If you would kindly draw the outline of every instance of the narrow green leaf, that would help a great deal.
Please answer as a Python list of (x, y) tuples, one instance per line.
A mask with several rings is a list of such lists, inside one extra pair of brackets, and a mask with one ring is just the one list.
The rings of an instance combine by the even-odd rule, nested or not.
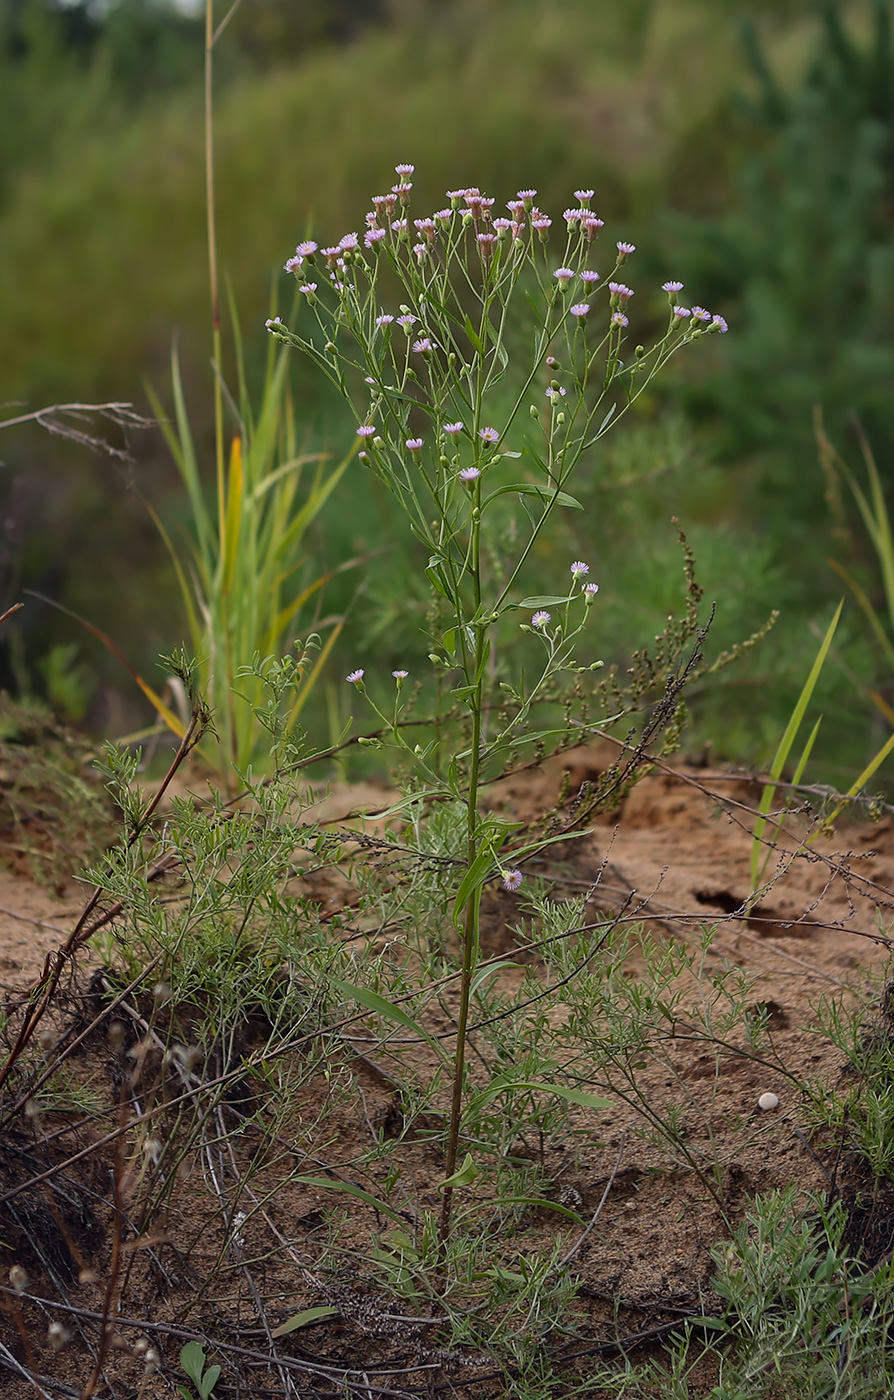
[(613, 1102), (599, 1096), (557, 1085), (549, 1084), (538, 1081), (518, 1080), (498, 1080), (475, 1095), (471, 1101), (476, 1107), (480, 1106), (505, 1093), (513, 1094), (520, 1091), (530, 1091), (553, 1095), (572, 1103), (585, 1107), (601, 1110), (614, 1107)]
[(448, 1189), (462, 1188), (470, 1185), (476, 1180), (480, 1173), (471, 1155), (467, 1153), (462, 1166), (449, 1177), (439, 1184), (438, 1189), (442, 1191)]
[(288, 1335), (293, 1332), (308, 1326), (322, 1319), (338, 1315), (338, 1309), (330, 1306), (318, 1306), (303, 1310), (292, 1317), (271, 1332), (271, 1337), (276, 1338)]
[(539, 609), (551, 606), (558, 606), (573, 601), (575, 595), (537, 595), (524, 598), (516, 607), (527, 609)]
[(484, 347), (471, 321), (470, 317), (466, 314), (464, 322), (464, 329), (467, 336), (473, 347), (480, 355), (484, 355)]
[(388, 1205), (368, 1192), (350, 1182), (325, 1178), (298, 1175), (290, 1178), (291, 1182), (312, 1186), (317, 1188), (350, 1195), (370, 1206), (375, 1210), (400, 1224), (404, 1224), (402, 1217)]
[(337, 978), (331, 978), (332, 983), (348, 998), (356, 1001), (386, 1019), (398, 1024), (424, 1039), (443, 1056), (443, 1048), (422, 1026), (399, 1007), (369, 989), (345, 982)]
[(511, 485), (500, 487), (489, 494), (482, 503), (482, 508), (486, 507), (491, 501), (502, 495), (513, 494), (535, 496), (541, 499), (556, 503), (565, 507), (580, 510), (584, 508), (577, 499), (565, 492), (556, 490), (544, 484), (524, 483), (516, 483)]
[(479, 968), (472, 980), (470, 989), (471, 995), (475, 995), (479, 989), (489, 978), (506, 969), (523, 969), (523, 965), (510, 960), (502, 960), (496, 963)]
[[(776, 794), (775, 782), (781, 775), (826, 659), (843, 607), (843, 598), (839, 604), (823, 639), (812, 667), (778, 746), (769, 774), (771, 782), (765, 789), (759, 805), (759, 814), (755, 824), (751, 855), (751, 883), (752, 893), (757, 889), (760, 879), (762, 838), (766, 825), (766, 819)], [(770, 847), (776, 846), (774, 837)]]

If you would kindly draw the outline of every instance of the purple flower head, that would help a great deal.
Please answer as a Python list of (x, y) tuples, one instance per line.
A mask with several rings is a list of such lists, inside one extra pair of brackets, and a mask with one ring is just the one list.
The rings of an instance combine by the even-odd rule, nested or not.
[(431, 352), (433, 348), (431, 340), (427, 337), (423, 337), (412, 344), (412, 350), (417, 353), (424, 354)]
[(462, 469), (459, 473), (459, 479), (465, 483), (470, 483), (479, 478), (482, 474), (480, 468), (474, 466), (470, 466)]
[(342, 237), (339, 242), (338, 246), (341, 251), (353, 251), (357, 249), (359, 245), (358, 236), (356, 232), (350, 232)]
[(587, 211), (579, 208), (570, 208), (565, 210), (563, 215), (570, 230), (574, 223), (579, 221)]
[(392, 194), (396, 195), (402, 202), (406, 202), (406, 199), (412, 189), (412, 184), (408, 182), (402, 182), (392, 187)]
[(412, 438), (405, 441), (406, 448), (411, 452), (414, 453), (421, 451), (423, 444), (423, 438)]
[(392, 671), (392, 675), (399, 683), (405, 679), (408, 678), (409, 672), (404, 669), (397, 669)]
[(485, 216), (487, 211), (493, 206), (494, 200), (484, 196), (475, 188), (466, 191), (464, 197), (470, 213), (473, 219), (478, 220)]
[(594, 216), (587, 216), (581, 220), (581, 224), (588, 240), (592, 241), (598, 232), (604, 225), (604, 221)]
[(617, 298), (626, 302), (631, 297), (634, 295), (634, 291), (622, 283), (614, 282), (609, 282), (609, 290), (613, 298)]
[(297, 256), (302, 257), (310, 257), (317, 251), (318, 245), (313, 240), (307, 240), (298, 244), (295, 251)]
[(372, 198), (372, 203), (377, 211), (388, 205), (389, 196), (381, 195), (377, 195)]
[(570, 571), (575, 580), (589, 573), (589, 565), (582, 561), (574, 561), (570, 567)]
[(306, 283), (299, 286), (299, 292), (310, 298), (312, 297), (317, 288), (317, 283)]
[(340, 256), (341, 250), (337, 245), (321, 249), (322, 256), (326, 258), (332, 267)]
[(531, 227), (539, 232), (543, 232), (549, 229), (552, 224), (552, 220), (545, 215), (540, 214), (536, 217), (532, 217), (531, 222)]
[(499, 432), (493, 427), (488, 426), (480, 429), (478, 434), (484, 443), (494, 445), (499, 442)]
[(406, 231), (407, 227), (407, 220), (404, 218), (393, 220), (391, 227), (392, 234), (399, 235)]
[(715, 314), (712, 318), (711, 330), (715, 330), (722, 334), (728, 332), (728, 325), (725, 319), (721, 316)]
[(513, 227), (512, 221), (506, 218), (501, 217), (493, 220), (492, 226), (496, 233), (501, 233)]
[(517, 199), (507, 201), (507, 209), (516, 217), (520, 216), (525, 211), (525, 205), (523, 200)]
[(367, 424), (359, 427), (356, 431), (356, 435), (362, 438), (371, 438), (375, 436), (377, 430), (374, 425)]
[(580, 303), (573, 305), (570, 309), (569, 314), (582, 321), (589, 314), (590, 308), (589, 303)]
[(408, 334), (410, 329), (415, 323), (417, 319), (414, 315), (407, 313), (397, 318), (397, 324), (401, 326)]
[(580, 204), (587, 204), (589, 200), (593, 197), (594, 191), (591, 189), (583, 189), (574, 191), (574, 195)]
[(364, 237), (364, 242), (367, 248), (371, 248), (386, 237), (386, 231), (381, 228), (370, 228), (366, 233)]
[(288, 259), (283, 268), (289, 273), (295, 273), (303, 266), (304, 259), (298, 255), (294, 255)]
[(477, 240), (481, 249), (482, 256), (487, 259), (493, 254), (494, 246), (498, 241), (498, 236), (493, 233), (478, 233)]
[(403, 177), (411, 175), (414, 173), (415, 167), (413, 164), (405, 163), (394, 166), (395, 172), (398, 176)]
[(433, 218), (443, 224), (449, 223), (452, 217), (453, 210), (449, 209), (442, 209), (434, 214)]
[(464, 198), (466, 191), (464, 190), (455, 190), (453, 191), (447, 191), (446, 196), (451, 202), (451, 204), (454, 209), (458, 208), (460, 200)]
[(526, 206), (536, 197), (537, 193), (536, 188), (517, 191), (517, 198), (523, 201)]
[(599, 590), (599, 586), (596, 582), (591, 582), (586, 584), (583, 591), (584, 591), (585, 598), (588, 603), (592, 601)]
[(674, 305), (673, 312), (674, 317), (681, 321), (687, 319), (692, 314), (689, 308), (684, 307), (680, 305)]
[(615, 311), (611, 318), (612, 323), (620, 327), (627, 327), (629, 324), (629, 319), (622, 311)]
[(692, 317), (700, 322), (706, 322), (711, 320), (711, 314), (704, 308), (700, 306), (694, 306), (691, 311)]
[(635, 245), (629, 242), (621, 241), (616, 244), (619, 255), (619, 261), (624, 261), (626, 257), (635, 252)]
[(361, 667), (347, 674), (346, 681), (349, 683), (356, 685), (362, 681), (365, 673)]
[(531, 621), (534, 628), (543, 628), (550, 621), (551, 615), (547, 610), (538, 610), (533, 615)]
[(358, 459), (365, 461), (368, 457), (368, 453), (364, 450), (358, 451)]
[(502, 872), (502, 882), (504, 889), (510, 892), (516, 891), (520, 886), (523, 881), (523, 873), (519, 870), (515, 869)]
[(443, 430), (447, 435), (455, 436), (462, 432), (464, 424), (460, 421), (444, 425)]
[(599, 274), (595, 270), (585, 269), (579, 273), (580, 280), (584, 283), (590, 285), (594, 285), (599, 282)]
[(371, 227), (376, 227), (378, 224), (378, 215), (376, 211), (369, 211), (365, 216), (365, 222), (368, 228)]
[(681, 281), (671, 280), (662, 285), (662, 290), (663, 290), (670, 295), (674, 296), (683, 288), (684, 284)]
[(430, 248), (428, 244), (419, 242), (413, 245), (412, 251), (420, 263), (429, 256)]
[(564, 289), (570, 282), (574, 278), (575, 274), (572, 269), (561, 267), (555, 271), (554, 275), (560, 286)]
[(375, 323), (376, 327), (383, 328), (392, 323), (394, 319), (393, 315), (385, 313), (377, 317)]
[(558, 403), (562, 397), (566, 396), (566, 389), (563, 387), (556, 388), (551, 385), (545, 392), (550, 402), (554, 405)]

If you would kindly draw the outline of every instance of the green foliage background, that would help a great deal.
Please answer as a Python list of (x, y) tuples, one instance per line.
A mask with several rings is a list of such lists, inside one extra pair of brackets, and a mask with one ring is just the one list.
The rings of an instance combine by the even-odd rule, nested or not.
[[(589, 559), (601, 584), (604, 656), (619, 660), (657, 631), (684, 587), (669, 516), (678, 514), (696, 550), (701, 580), (718, 605), (716, 651), (761, 625), (772, 607), (783, 609), (776, 633), (717, 687), (695, 697), (695, 738), (740, 757), (767, 758), (817, 645), (809, 623), (824, 629), (839, 594), (825, 557), (835, 551), (874, 588), (866, 547), (835, 537), (813, 444), (813, 406), (848, 454), (851, 415), (863, 418), (884, 473), (894, 440), (892, 306), (894, 295), (894, 64), (890, 0), (853, 0), (830, 6), (803, 0), (716, 4), (716, 0), (364, 0), (292, 5), (285, 0), (244, 0), (218, 49), (217, 177), (220, 254), (245, 328), (250, 371), (260, 375), (271, 299), (292, 294), (281, 265), (297, 240), (314, 232), (327, 241), (360, 224), (371, 193), (389, 184), (395, 160), (415, 162), (417, 207), (441, 205), (445, 189), (474, 181), (503, 202), (521, 186), (536, 185), (543, 205), (557, 216), (582, 184), (594, 187), (607, 238), (635, 241), (636, 328), (663, 314), (662, 280), (680, 275), (693, 299), (728, 317), (732, 330), (678, 369), (604, 459), (593, 463), (583, 524), (567, 541), (569, 556)], [(0, 397), (36, 408), (49, 402), (126, 399), (145, 407), (145, 380), (166, 394), (171, 336), (177, 337), (197, 440), (211, 458), (210, 348), (202, 164), (202, 21), (154, 0), (126, 0), (105, 10), (42, 0), (3, 0), (0, 20)], [(33, 430), (3, 434), (2, 600), (13, 601), (23, 583), (55, 597), (107, 629), (143, 669), (185, 634), (175, 583), (142, 496), (174, 526), (186, 508), (158, 432), (133, 443), (137, 466), (125, 469)], [(315, 563), (330, 566), (359, 551), (375, 553), (361, 595), (346, 576), (325, 606), (353, 608), (335, 675), (355, 664), (411, 664), (424, 654), (416, 634), (426, 606), (416, 563), (368, 479), (355, 477), (320, 523)], [(3, 683), (39, 686), (38, 660), (55, 644), (79, 641), (98, 680), (88, 722), (125, 727), (143, 714), (102, 651), (32, 600), (0, 656)], [(855, 724), (854, 692), (833, 667), (824, 679), (826, 779), (861, 763), (876, 737), (868, 708)], [(296, 359), (292, 377), (303, 443), (341, 455), (354, 428), (321, 382)], [(866, 680), (885, 685), (855, 616), (840, 631), (842, 655)], [(546, 574), (568, 568), (562, 540), (542, 562)]]

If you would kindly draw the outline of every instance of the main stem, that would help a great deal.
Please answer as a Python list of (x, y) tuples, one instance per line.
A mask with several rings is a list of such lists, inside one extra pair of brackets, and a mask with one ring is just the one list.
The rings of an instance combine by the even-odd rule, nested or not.
[[(464, 1069), (471, 985), (478, 958), (480, 929), (479, 922), (481, 889), (479, 885), (471, 891), (465, 907), (460, 1002), (454, 1063), (454, 1077), (446, 1160), (446, 1178), (452, 1177), (456, 1169), (463, 1103)], [(486, 638), (485, 627), (478, 624), (473, 659), (475, 687), (471, 708), (473, 724), (466, 814), (467, 832), (467, 869), (471, 870), (477, 856), (477, 833), (478, 823), (477, 800), (482, 740), (483, 661)], [(480, 486), (477, 486), (472, 526), (471, 557), (476, 617), (480, 614), (481, 591), (480, 580)], [(439, 1231), (442, 1259), (449, 1234), (453, 1186), (444, 1188)]]

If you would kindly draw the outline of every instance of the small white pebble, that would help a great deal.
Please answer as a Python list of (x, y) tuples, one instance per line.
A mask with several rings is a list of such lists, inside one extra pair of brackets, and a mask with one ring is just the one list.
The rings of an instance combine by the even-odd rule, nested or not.
[(766, 1092), (761, 1094), (758, 1100), (758, 1106), (761, 1111), (770, 1111), (778, 1107), (779, 1103), (779, 1098), (774, 1092)]

